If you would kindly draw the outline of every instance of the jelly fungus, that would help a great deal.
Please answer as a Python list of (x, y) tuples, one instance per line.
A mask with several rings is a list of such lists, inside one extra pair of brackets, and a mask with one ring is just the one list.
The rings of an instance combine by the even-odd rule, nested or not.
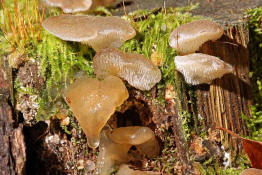
[[(152, 130), (146, 127), (135, 126), (133, 127), (125, 127), (117, 128), (111, 133), (109, 129), (103, 130), (101, 134), (101, 143), (99, 149), (99, 154), (97, 164), (97, 174), (103, 175), (107, 174), (111, 171), (115, 164), (126, 163), (130, 161), (130, 157), (128, 152), (132, 145), (136, 146), (139, 151), (143, 154), (147, 155), (148, 157), (157, 156), (159, 153), (159, 145), (156, 139)], [(151, 151), (149, 154), (149, 150)]]
[(207, 41), (210, 40), (214, 41), (218, 39), (222, 36), (224, 31), (223, 27), (216, 23), (211, 21), (205, 20), (199, 20), (188, 23), (187, 23), (176, 28), (171, 34), (169, 40), (170, 38), (170, 46), (176, 49), (180, 55), (184, 55), (188, 54), (193, 53), (198, 50), (201, 45)]
[(120, 47), (125, 41), (130, 39), (134, 37), (136, 33), (130, 24), (125, 20), (115, 16), (110, 16), (104, 17), (98, 16), (76, 15), (78, 16), (70, 15), (61, 15), (55, 16), (50, 17), (43, 21), (42, 25), (47, 31), (63, 40), (69, 41), (73, 41), (85, 43), (89, 45), (97, 51), (104, 48), (113, 47)]
[(160, 150), (158, 142), (155, 137), (154, 133), (151, 129), (147, 127), (135, 126), (133, 126), (129, 127), (122, 127), (114, 129), (110, 136), (111, 140), (115, 142), (116, 143), (123, 144), (127, 143), (132, 145), (136, 145), (137, 149), (142, 153), (146, 155), (151, 158), (156, 156), (158, 155)]
[(186, 82), (193, 85), (204, 84), (202, 83), (210, 84), (213, 80), (217, 78), (221, 78), (224, 74), (231, 73), (233, 73), (233, 67), (229, 64), (221, 60), (217, 57), (204, 54), (200, 53), (193, 53), (195, 54), (191, 54), (183, 56), (177, 56), (175, 57), (175, 61), (176, 69), (183, 74)]
[(129, 144), (120, 144), (114, 143), (108, 136), (110, 135), (110, 131), (108, 128), (107, 130), (103, 130), (100, 137), (101, 139), (99, 149), (99, 153), (97, 161), (96, 170), (96, 174), (103, 175), (107, 175), (111, 172), (113, 167), (115, 166), (115, 164), (127, 163), (129, 160), (128, 152), (131, 147), (131, 145)]
[(117, 77), (113, 76), (107, 76), (104, 80), (100, 80), (93, 78), (83, 77), (77, 80), (71, 85), (67, 89), (65, 93), (65, 98), (70, 107), (72, 111), (76, 117), (80, 125), (85, 133), (89, 147), (94, 148), (98, 147), (99, 143), (99, 136), (102, 129), (105, 125), (117, 107), (121, 105), (129, 96), (128, 92), (122, 80)]
[(109, 49), (104, 49), (97, 53), (94, 58), (93, 63), (94, 61), (94, 70), (97, 77), (103, 77), (109, 74), (117, 76), (125, 80), (132, 86), (138, 89), (143, 90), (149, 90), (157, 83), (161, 80), (161, 73), (157, 66), (153, 65), (153, 63), (143, 55), (134, 53), (125, 53), (117, 49), (113, 48), (107, 48)]
[(158, 175), (161, 173), (146, 171), (134, 170), (130, 168), (129, 167), (127, 164), (122, 164), (119, 168), (119, 169), (116, 174), (117, 175)]
[(248, 169), (247, 169), (240, 173), (240, 175), (262, 175), (262, 170), (260, 169), (250, 168)]
[(56, 7), (60, 7), (63, 11), (65, 13), (74, 13), (83, 11), (87, 11), (91, 6), (92, 4), (92, 0), (45, 0), (46, 4), (50, 6)]

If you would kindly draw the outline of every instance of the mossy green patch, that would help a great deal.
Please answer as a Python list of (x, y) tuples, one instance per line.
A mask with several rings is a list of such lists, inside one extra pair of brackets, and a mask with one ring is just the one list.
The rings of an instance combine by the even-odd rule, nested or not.
[(252, 111), (252, 118), (250, 118), (243, 116), (247, 124), (247, 126), (251, 134), (251, 139), (262, 141), (262, 68), (261, 70), (262, 64), (262, 7), (258, 7), (253, 9), (249, 9), (246, 13), (246, 14), (249, 19), (250, 42), (249, 49), (250, 56), (251, 60), (250, 69), (250, 77), (252, 82), (253, 100), (254, 104), (251, 109)]

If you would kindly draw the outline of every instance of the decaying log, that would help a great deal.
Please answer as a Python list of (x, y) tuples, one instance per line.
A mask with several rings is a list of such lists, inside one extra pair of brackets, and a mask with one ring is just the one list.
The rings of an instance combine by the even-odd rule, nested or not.
[(3, 59), (0, 68), (0, 174), (7, 175), (17, 175), (15, 174), (21, 175), (25, 173), (26, 150), (23, 133), (23, 129), (22, 125), (16, 125), (13, 119), (13, 115), (12, 108), (8, 102), (10, 98), (10, 84), (9, 86), (10, 78), (10, 72), (7, 65)]
[[(134, 0), (122, 9), (127, 12), (139, 9), (154, 8), (158, 8), (164, 4), (168, 7), (173, 6), (173, 7), (184, 6), (193, 3), (199, 3), (199, 8), (193, 10), (193, 14), (211, 18), (225, 27), (225, 32), (222, 38), (215, 42), (207, 42), (201, 47), (199, 52), (219, 57), (223, 60), (233, 65), (235, 69), (235, 73), (213, 81), (211, 85), (202, 85), (196, 86), (196, 102), (197, 106), (191, 106), (187, 105), (187, 100), (192, 100), (192, 96), (188, 99), (185, 97), (181, 103), (185, 104), (182, 109), (193, 113), (196, 133), (198, 133), (198, 127), (200, 124), (199, 118), (204, 119), (204, 127), (207, 131), (209, 128), (214, 129), (217, 127), (221, 127), (226, 128), (242, 135), (246, 135), (249, 133), (241, 116), (244, 115), (251, 117), (250, 107), (251, 105), (251, 87), (248, 75), (249, 73), (249, 55), (248, 51), (249, 33), (247, 25), (247, 21), (243, 19), (244, 13), (247, 8), (253, 8), (262, 5), (262, 1), (258, 0), (238, 0), (234, 1), (222, 0), (192, 0), (188, 1), (182, 0), (178, 0), (174, 1), (170, 0), (162, 1), (156, 0), (157, 2), (153, 4), (152, 0), (148, 0), (140, 1)], [(189, 162), (184, 151), (188, 149), (186, 144), (184, 144), (183, 132), (181, 130), (179, 112), (174, 112), (173, 119), (173, 130), (176, 137), (176, 145), (181, 148), (179, 150), (180, 160), (185, 163)], [(241, 145), (237, 140), (234, 140), (226, 134), (220, 132), (221, 137), (221, 141), (226, 148), (229, 148), (232, 158), (236, 155)], [(179, 110), (176, 105), (172, 105), (178, 109), (168, 109), (171, 111)], [(184, 95), (187, 94), (186, 89), (184, 89)], [(121, 11), (116, 12), (120, 14), (125, 12)]]

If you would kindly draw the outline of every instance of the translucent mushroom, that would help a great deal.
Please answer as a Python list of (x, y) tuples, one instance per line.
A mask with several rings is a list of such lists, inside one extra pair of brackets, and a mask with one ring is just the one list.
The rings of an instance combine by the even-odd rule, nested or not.
[[(97, 170), (96, 174), (105, 175), (110, 173), (115, 164), (127, 163), (130, 159), (128, 152), (132, 145), (135, 145), (139, 151), (143, 154), (145, 154), (150, 157), (159, 155), (159, 145), (156, 139), (152, 130), (146, 127), (134, 126), (136, 127), (122, 127), (116, 129), (111, 133), (109, 129), (105, 129), (101, 134), (101, 143), (99, 149), (99, 153), (97, 163)], [(152, 151), (152, 152), (145, 151), (146, 148)], [(139, 147), (144, 144), (144, 147)]]
[(108, 137), (110, 135), (110, 131), (108, 128), (107, 130), (103, 130), (101, 133), (101, 139), (99, 149), (99, 153), (96, 165), (96, 174), (103, 175), (109, 175), (113, 168), (116, 164), (127, 163), (129, 160), (128, 152), (132, 145), (128, 144), (118, 144), (114, 142)]
[(153, 131), (150, 128), (146, 127), (136, 126), (133, 126), (129, 127), (122, 127), (114, 129), (112, 133), (110, 135), (111, 140), (115, 142), (116, 143), (123, 144), (127, 143), (132, 145), (136, 145), (137, 149), (142, 153), (146, 155), (151, 158), (156, 156), (158, 155), (160, 150), (158, 142), (155, 137), (155, 135)]
[(260, 169), (250, 168), (248, 169), (247, 169), (241, 172), (240, 175), (262, 175), (262, 170)]
[(175, 57), (175, 61), (176, 69), (183, 74), (186, 82), (193, 85), (201, 84), (206, 83), (206, 84), (210, 84), (214, 79), (222, 77), (225, 74), (229, 73), (233, 73), (233, 67), (229, 64), (221, 60), (217, 57), (204, 54), (200, 53), (193, 53), (195, 54), (191, 54), (183, 56), (177, 56)]
[(134, 170), (130, 168), (129, 167), (127, 164), (122, 164), (119, 168), (119, 169), (116, 174), (117, 175), (158, 175), (161, 174), (156, 172), (146, 171)]
[(116, 108), (122, 104), (128, 97), (128, 92), (122, 80), (117, 77), (113, 76), (109, 76), (101, 81), (95, 78), (90, 78), (84, 77), (77, 80), (71, 85), (67, 89), (65, 93), (65, 98), (70, 107), (72, 111), (76, 117), (80, 125), (85, 133), (89, 147), (96, 148), (99, 144), (99, 136), (102, 129), (110, 117), (114, 112)]
[(157, 83), (161, 80), (161, 73), (157, 66), (153, 65), (153, 63), (143, 55), (134, 53), (125, 53), (117, 49), (111, 48), (101, 50), (101, 51), (96, 54), (93, 60), (94, 64), (94, 70), (97, 77), (103, 77), (109, 74), (113, 75), (118, 76), (127, 81), (132, 86), (138, 89), (143, 90), (149, 90)]
[(187, 23), (178, 27), (171, 33), (170, 38), (170, 46), (176, 49), (180, 55), (184, 55), (188, 54), (193, 53), (198, 50), (201, 45), (207, 41), (210, 40), (214, 41), (218, 39), (222, 36), (224, 31), (223, 27), (216, 23), (211, 21), (205, 20), (198, 20), (188, 23)]
[(83, 11), (87, 11), (91, 6), (92, 4), (92, 0), (45, 0), (46, 4), (50, 6), (56, 7), (60, 7), (63, 11), (65, 13), (74, 13)]
[(113, 47), (120, 47), (125, 41), (130, 39), (134, 37), (136, 33), (130, 24), (125, 20), (115, 16), (110, 16), (104, 17), (98, 16), (76, 15), (78, 16), (70, 15), (61, 15), (55, 16), (50, 17), (43, 21), (42, 25), (47, 31), (63, 40), (69, 41), (73, 41), (85, 43), (89, 45), (97, 51), (104, 48)]

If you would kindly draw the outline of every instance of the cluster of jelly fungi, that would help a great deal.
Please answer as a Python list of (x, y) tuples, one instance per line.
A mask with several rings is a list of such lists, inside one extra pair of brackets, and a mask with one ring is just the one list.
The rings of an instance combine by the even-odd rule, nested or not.
[[(97, 52), (93, 59), (94, 69), (97, 78), (82, 77), (78, 79), (66, 89), (65, 98), (67, 102), (82, 128), (85, 133), (89, 147), (94, 148), (99, 147), (96, 174), (105, 175), (111, 172), (115, 165), (120, 165), (118, 175), (123, 174), (131, 175), (134, 174), (156, 174), (152, 172), (146, 172), (130, 169), (127, 164), (131, 159), (128, 152), (133, 145), (138, 151), (149, 158), (152, 158), (159, 155), (160, 149), (159, 145), (154, 133), (150, 128), (139, 126), (117, 128), (112, 131), (108, 127), (104, 127), (112, 114), (114, 114), (116, 108), (122, 105), (129, 95), (124, 83), (121, 79), (125, 80), (132, 86), (141, 90), (149, 90), (157, 83), (161, 80), (161, 72), (151, 61), (141, 54), (131, 53), (124, 53), (118, 49), (125, 41), (134, 37), (137, 34), (128, 21), (115, 16), (101, 17), (102, 16), (72, 15), (61, 15), (50, 17), (43, 21), (43, 26), (47, 31), (63, 40), (85, 43), (92, 47)], [(233, 72), (233, 67), (216, 57), (194, 52), (198, 50), (203, 43), (209, 40), (213, 41), (219, 39), (223, 34), (223, 28), (219, 25), (213, 22), (205, 20), (198, 20), (181, 26), (175, 29), (170, 36), (170, 46), (176, 49), (181, 56), (176, 56), (175, 61), (176, 69), (183, 74), (187, 83), (195, 85), (205, 83), (210, 83), (213, 79), (222, 77), (224, 74)], [(70, 9), (68, 0), (46, 0), (50, 5), (60, 7), (66, 12), (73, 13), (79, 4), (85, 4), (87, 9), (91, 7), (92, 1), (90, 0), (70, 1), (73, 9)]]
[(176, 56), (175, 61), (176, 69), (184, 75), (185, 81), (189, 84), (195, 85), (202, 84), (210, 84), (215, 78), (221, 78), (225, 74), (229, 73), (233, 73), (233, 67), (229, 64), (221, 60), (217, 57), (204, 54), (200, 53), (195, 53), (200, 47), (204, 43), (210, 40), (214, 41), (218, 39), (222, 36), (224, 31), (223, 27), (216, 23), (211, 21), (205, 20), (198, 20), (179, 26), (173, 31), (170, 36), (170, 46), (176, 49), (179, 54), (185, 56)]

